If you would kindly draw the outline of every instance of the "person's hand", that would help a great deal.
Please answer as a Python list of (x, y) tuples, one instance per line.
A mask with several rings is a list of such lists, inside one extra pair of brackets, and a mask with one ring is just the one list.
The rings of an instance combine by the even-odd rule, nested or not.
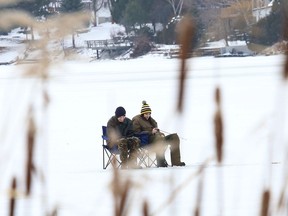
[(159, 130), (158, 128), (153, 128), (152, 130), (152, 134), (155, 134), (160, 131)]

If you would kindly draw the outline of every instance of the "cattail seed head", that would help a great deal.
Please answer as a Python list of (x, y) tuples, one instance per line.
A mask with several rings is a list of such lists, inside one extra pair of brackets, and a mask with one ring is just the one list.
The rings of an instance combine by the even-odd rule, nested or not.
[(261, 216), (268, 216), (269, 210), (270, 195), (270, 191), (266, 190), (263, 192), (262, 199), (261, 214)]
[(186, 64), (186, 60), (189, 56), (192, 48), (192, 39), (194, 35), (195, 30), (194, 29), (194, 24), (192, 18), (189, 16), (184, 16), (177, 26), (177, 30), (179, 37), (179, 41), (181, 45), (180, 54), (181, 65), (179, 73), (180, 73), (179, 78), (179, 88), (178, 101), (177, 110), (182, 113), (183, 107), (184, 93), (185, 85), (185, 81), (187, 74)]
[(16, 201), (16, 192), (15, 194), (17, 187), (17, 182), (15, 176), (12, 181), (11, 187), (12, 193), (12, 195), (10, 199), (9, 212), (9, 216), (14, 216)]
[(216, 152), (218, 164), (222, 162), (223, 152), (223, 123), (222, 119), (220, 95), (221, 93), (219, 88), (217, 87), (215, 91), (215, 95), (216, 109), (214, 116), (214, 132), (216, 143), (215, 148), (216, 146)]

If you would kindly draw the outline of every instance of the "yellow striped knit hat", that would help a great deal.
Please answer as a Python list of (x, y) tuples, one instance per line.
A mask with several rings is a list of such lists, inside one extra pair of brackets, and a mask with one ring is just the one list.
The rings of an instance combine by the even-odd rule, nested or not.
[(147, 104), (145, 100), (143, 102), (142, 100), (142, 105), (143, 103), (141, 110), (141, 114), (150, 113), (151, 113), (152, 110), (151, 109), (148, 104)]

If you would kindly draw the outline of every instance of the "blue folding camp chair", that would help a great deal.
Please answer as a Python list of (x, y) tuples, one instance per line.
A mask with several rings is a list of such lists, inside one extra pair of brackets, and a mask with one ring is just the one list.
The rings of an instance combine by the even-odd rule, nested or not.
[[(102, 126), (102, 137), (103, 157), (103, 169), (105, 169), (111, 164), (114, 168), (118, 168), (121, 166), (121, 162), (119, 157), (120, 153), (118, 148), (118, 144), (111, 147), (107, 144), (108, 139), (107, 132), (107, 128), (106, 126)], [(140, 133), (134, 135), (139, 138), (141, 142), (140, 141), (140, 146), (138, 154), (138, 165), (142, 165), (145, 167), (150, 167), (157, 166), (156, 160), (157, 159), (152, 157), (151, 151), (149, 149), (149, 136), (147, 133), (144, 132)]]
[(103, 157), (103, 169), (105, 169), (111, 164), (114, 168), (118, 168), (121, 166), (121, 162), (119, 158), (119, 154), (118, 145), (114, 145), (110, 147), (107, 143), (108, 139), (107, 132), (107, 128), (106, 126), (102, 126), (102, 139)]

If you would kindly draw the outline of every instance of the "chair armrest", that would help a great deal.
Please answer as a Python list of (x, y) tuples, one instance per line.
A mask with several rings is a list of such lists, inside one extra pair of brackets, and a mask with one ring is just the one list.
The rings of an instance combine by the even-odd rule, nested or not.
[(106, 136), (102, 135), (102, 139), (107, 141), (108, 140), (109, 140), (108, 136)]

